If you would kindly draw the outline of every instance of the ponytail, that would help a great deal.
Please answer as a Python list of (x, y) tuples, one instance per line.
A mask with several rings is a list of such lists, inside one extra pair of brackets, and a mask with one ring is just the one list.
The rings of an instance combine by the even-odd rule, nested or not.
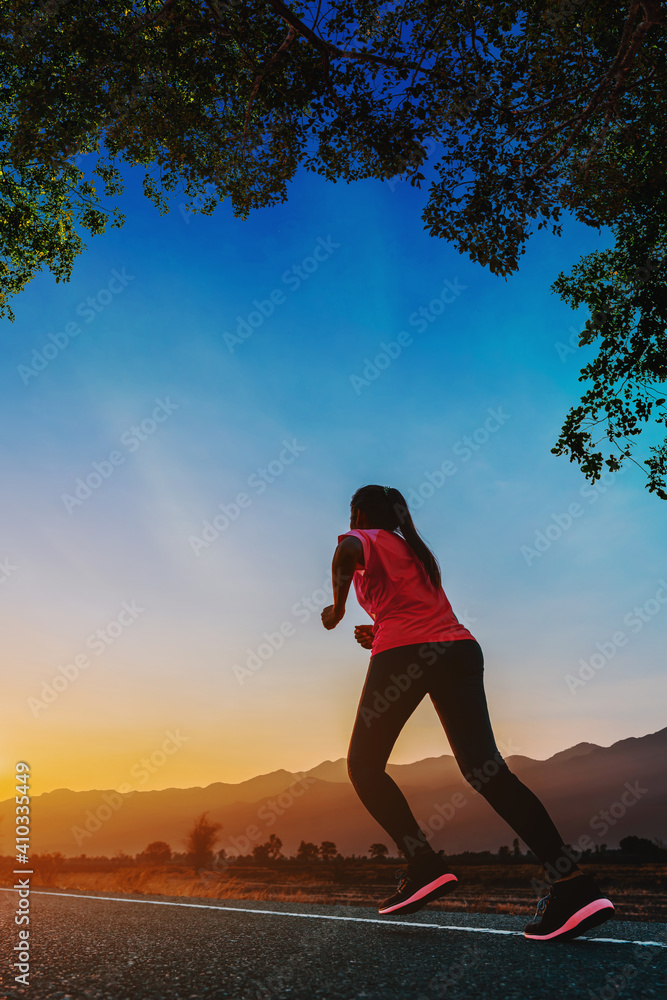
[(441, 588), (441, 575), (438, 561), (419, 534), (414, 524), (405, 499), (398, 489), (372, 485), (360, 487), (352, 497), (351, 506), (362, 510), (375, 525), (390, 531), (398, 530), (421, 562), (431, 582), (436, 589)]

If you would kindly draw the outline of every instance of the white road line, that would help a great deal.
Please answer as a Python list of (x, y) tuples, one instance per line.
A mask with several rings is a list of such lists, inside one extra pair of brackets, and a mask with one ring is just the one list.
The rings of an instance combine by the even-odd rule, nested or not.
[[(90, 899), (182, 907), (210, 909), (240, 913), (247, 913), (286, 916), (314, 919), (333, 920), (383, 924), (387, 926), (403, 925), (412, 927), (496, 934), (524, 936), (522, 931), (427, 923), (392, 919), (362, 918), (357, 917), (267, 910), (192, 903), (177, 903), (165, 900), (129, 899), (122, 897), (110, 897), (31, 890), (32, 895), (58, 896), (77, 899), (81, 898)], [(651, 941), (635, 941), (617, 938), (585, 938), (585, 940), (604, 943), (627, 944), (667, 948), (667, 943)], [(0, 887), (0, 891), (18, 891), (11, 888)]]

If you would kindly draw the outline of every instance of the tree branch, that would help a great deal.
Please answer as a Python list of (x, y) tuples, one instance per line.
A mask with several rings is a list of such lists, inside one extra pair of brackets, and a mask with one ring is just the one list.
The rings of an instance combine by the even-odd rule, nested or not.
[[(299, 18), (280, 0), (268, 0), (274, 10), (278, 13), (321, 52), (326, 51), (327, 55), (339, 58), (344, 58), (373, 61), (395, 69), (421, 69), (421, 64), (410, 61), (397, 61), (369, 52), (357, 50), (341, 50), (336, 46), (320, 37)], [(437, 75), (444, 75), (438, 71)]]
[(579, 87), (557, 97), (553, 98), (533, 107), (515, 111), (509, 108), (510, 113), (516, 117), (537, 112), (538, 111), (549, 108), (555, 104), (565, 101), (571, 96), (578, 96), (587, 88), (583, 87)]
[(641, 0), (641, 7), (643, 8), (646, 20), (648, 21), (649, 25), (656, 24), (664, 26), (667, 24), (662, 12), (660, 5), (652, 0)]
[[(406, 98), (407, 100), (407, 95), (410, 91), (414, 83), (417, 73), (426, 57), (426, 53), (415, 69), (414, 69), (412, 77), (408, 86), (405, 92)], [(447, 15), (448, 11), (446, 10), (444, 15), (431, 30), (431, 37), (433, 36), (444, 20)], [(424, 30), (419, 37), (417, 43), (418, 46), (424, 37)]]
[(325, 49), (332, 52), (339, 53), (337, 47), (332, 45), (319, 36), (298, 17), (280, 0), (269, 0), (270, 4), (279, 15), (289, 24), (312, 43), (319, 50)]
[(584, 169), (582, 179), (582, 183), (586, 182), (588, 175), (591, 158), (601, 146), (609, 130), (609, 124), (615, 112), (615, 108), (609, 105), (601, 131), (597, 139), (588, 152), (584, 165)]
[(471, 16), (469, 5), (469, 0), (465, 0), (466, 13), (468, 17), (468, 21), (471, 26), (471, 38), (472, 48), (477, 65), (478, 71), (480, 68), (480, 57), (477, 51), (476, 44), (476, 27), (474, 17)]
[(295, 37), (296, 33), (295, 29), (290, 25), (287, 35), (279, 48), (275, 51), (262, 71), (256, 78), (247, 104), (244, 125), (242, 140), (242, 162), (245, 162), (245, 151), (247, 130), (250, 112), (253, 101), (263, 79), (277, 60), (281, 53), (287, 49)]
[[(171, 13), (176, 0), (165, 0), (163, 7), (154, 14), (147, 12), (139, 17), (134, 24), (123, 41), (131, 41), (138, 31), (145, 27), (162, 20)], [(80, 139), (73, 147), (67, 146), (62, 160), (51, 162), (66, 162), (72, 157), (78, 155), (83, 140)], [(112, 121), (114, 116), (112, 115), (106, 117), (98, 128), (98, 132), (103, 129)], [(111, 62), (111, 58), (101, 64), (97, 69), (102, 71), (110, 66)]]
[[(599, 97), (607, 87), (614, 73), (618, 73), (619, 68), (628, 53), (628, 37), (632, 18), (637, 12), (640, 6), (639, 0), (632, 0), (618, 51), (616, 56), (605, 76), (595, 89), (589, 103), (581, 114), (550, 130), (538, 138), (526, 152), (527, 156), (541, 142), (574, 123), (579, 122), (569, 137), (544, 165), (532, 173), (528, 179), (534, 180), (541, 176), (569, 149), (580, 132), (599, 104)], [(611, 96), (615, 97), (616, 89)]]
[(336, 93), (330, 78), (330, 72), (329, 55), (327, 51), (323, 49), (322, 55), (325, 83), (327, 90), (343, 117), (347, 118), (352, 121), (357, 121), (347, 106), (339, 97)]

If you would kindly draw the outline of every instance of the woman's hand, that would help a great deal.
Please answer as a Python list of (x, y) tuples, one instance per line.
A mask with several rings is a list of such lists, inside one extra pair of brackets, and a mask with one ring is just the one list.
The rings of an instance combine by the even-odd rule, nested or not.
[(322, 622), (325, 628), (329, 630), (335, 628), (343, 617), (345, 612), (340, 613), (335, 611), (334, 605), (331, 605), (324, 608), (321, 614)]
[(359, 644), (368, 649), (372, 647), (374, 625), (368, 624), (355, 626), (354, 632), (355, 638)]

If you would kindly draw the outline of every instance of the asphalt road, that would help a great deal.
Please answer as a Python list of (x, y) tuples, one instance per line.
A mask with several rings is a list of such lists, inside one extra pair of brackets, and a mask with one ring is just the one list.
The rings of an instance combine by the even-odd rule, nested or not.
[(424, 910), (402, 918), (382, 917), (372, 908), (232, 900), (190, 899), (155, 896), (88, 894), (33, 891), (30, 898), (31, 969), (27, 988), (14, 983), (17, 893), (0, 889), (1, 960), (0, 996), (48, 1000), (288, 1000), (464, 1000), (616, 1000), (663, 1000), (667, 994), (667, 924), (611, 921), (570, 942), (531, 942), (522, 937), (526, 918), (491, 914), (453, 914)]

